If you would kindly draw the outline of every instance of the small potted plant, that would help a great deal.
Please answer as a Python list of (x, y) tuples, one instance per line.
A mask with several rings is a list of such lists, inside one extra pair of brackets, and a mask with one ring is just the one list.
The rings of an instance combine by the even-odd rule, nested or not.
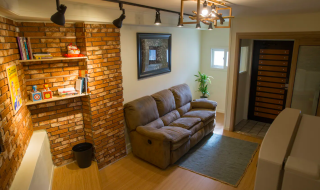
[(199, 86), (198, 91), (202, 93), (202, 96), (199, 98), (209, 98), (207, 97), (211, 94), (208, 91), (208, 84), (211, 84), (211, 82), (210, 78), (214, 79), (213, 78), (212, 76), (209, 76), (203, 73), (199, 72), (199, 75), (194, 75), (198, 78), (195, 81), (199, 82)]

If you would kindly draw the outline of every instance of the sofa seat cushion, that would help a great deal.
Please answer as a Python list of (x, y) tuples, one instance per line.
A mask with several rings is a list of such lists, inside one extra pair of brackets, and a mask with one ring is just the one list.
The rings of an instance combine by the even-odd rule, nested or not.
[(201, 119), (199, 118), (195, 118), (189, 117), (191, 118), (180, 118), (169, 124), (169, 126), (174, 126), (184, 128), (189, 130), (190, 129), (197, 124), (201, 122)]
[(142, 135), (146, 136), (146, 137), (150, 138), (150, 140), (154, 139), (164, 141), (169, 141), (172, 143), (176, 143), (185, 138), (189, 138), (191, 134), (192, 133), (188, 130), (183, 128), (178, 127), (166, 126), (163, 127), (158, 129), (153, 127), (147, 126), (140, 126), (138, 127), (137, 127), (136, 131)]
[(206, 123), (206, 121), (211, 120), (215, 118), (215, 114), (216, 112), (212, 110), (208, 109), (191, 109), (191, 110), (183, 115), (183, 118), (188, 117), (196, 118), (200, 118), (202, 122)]
[(171, 150), (175, 150), (179, 148), (184, 144), (188, 142), (190, 139), (191, 138), (188, 137), (184, 138), (177, 142), (173, 143), (171, 143), (171, 147), (170, 148)]

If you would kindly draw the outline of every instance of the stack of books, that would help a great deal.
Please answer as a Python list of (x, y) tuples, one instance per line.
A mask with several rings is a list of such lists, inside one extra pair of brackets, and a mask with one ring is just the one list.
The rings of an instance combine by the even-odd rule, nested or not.
[(58, 89), (58, 92), (59, 96), (63, 97), (71, 95), (76, 95), (79, 93), (74, 89), (76, 88), (72, 88), (73, 87), (69, 88), (64, 88)]
[(31, 42), (29, 36), (28, 38), (24, 37), (17, 37), (17, 41), (19, 49), (21, 60), (31, 60), (33, 59), (33, 55), (32, 51)]
[(49, 53), (36, 53), (38, 54), (34, 54), (34, 59), (38, 59), (36, 60), (43, 59), (51, 59), (54, 57)]

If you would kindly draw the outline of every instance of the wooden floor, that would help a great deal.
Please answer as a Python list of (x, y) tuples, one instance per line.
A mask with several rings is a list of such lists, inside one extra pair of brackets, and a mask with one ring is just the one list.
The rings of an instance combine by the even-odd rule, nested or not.
[[(101, 170), (100, 169), (101, 181), (102, 190), (124, 190), (128, 189), (133, 190), (154, 190), (152, 189), (161, 190), (183, 190), (223, 190), (253, 190), (255, 177), (257, 160), (259, 152), (257, 152), (254, 157), (253, 161), (248, 168), (238, 187), (236, 188), (208, 178), (183, 169), (176, 166), (171, 166), (165, 170), (160, 169), (139, 159), (131, 154), (111, 165)], [(255, 142), (260, 144), (263, 140), (252, 137), (223, 130), (224, 114), (217, 113), (217, 124), (214, 133), (223, 135), (248, 141)]]
[(96, 162), (92, 162), (92, 164), (90, 167), (83, 169), (79, 168), (75, 162), (72, 163), (61, 167), (56, 168), (54, 171), (52, 190), (101, 190), (100, 181), (100, 177), (98, 168)]

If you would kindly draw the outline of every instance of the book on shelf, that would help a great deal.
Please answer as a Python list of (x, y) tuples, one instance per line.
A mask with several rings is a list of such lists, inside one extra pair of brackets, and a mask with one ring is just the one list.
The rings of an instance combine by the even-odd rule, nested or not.
[(79, 77), (81, 78), (77, 79), (76, 84), (76, 89), (79, 93), (80, 94), (85, 94), (89, 93), (88, 86), (88, 78), (86, 77)]
[(72, 87), (70, 88), (64, 88), (58, 89), (58, 92), (59, 96), (63, 96), (61, 97), (72, 95), (76, 95), (79, 93), (75, 90), (76, 89)]
[(21, 59), (22, 60), (32, 60), (33, 58), (32, 48), (30, 38), (21, 37), (17, 37), (17, 42), (19, 47), (19, 51)]
[(36, 58), (37, 60), (40, 59), (51, 59), (54, 57), (49, 53), (38, 53), (33, 55), (35, 60)]
[(29, 53), (28, 51), (31, 60), (33, 60), (33, 54), (32, 50), (30, 37), (27, 38), (27, 43), (28, 49)]

